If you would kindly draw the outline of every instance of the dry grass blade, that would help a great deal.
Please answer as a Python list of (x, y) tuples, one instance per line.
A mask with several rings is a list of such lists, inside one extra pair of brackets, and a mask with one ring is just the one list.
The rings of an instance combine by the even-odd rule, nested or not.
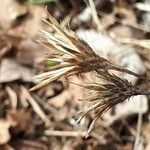
[(126, 38), (126, 39), (121, 40), (122, 43), (135, 45), (140, 46), (146, 49), (150, 50), (150, 40), (148, 39), (141, 40), (135, 39), (130, 39)]
[(21, 91), (24, 96), (29, 102), (33, 108), (33, 109), (37, 114), (44, 122), (46, 126), (49, 126), (50, 124), (50, 120), (49, 119), (41, 108), (38, 104), (33, 98), (24, 86), (21, 86)]
[(136, 8), (142, 11), (149, 12), (150, 12), (150, 4), (146, 3), (147, 4), (141, 3), (136, 3), (135, 6)]
[(98, 17), (97, 13), (93, 0), (89, 0), (89, 2), (93, 15), (93, 20), (94, 20), (97, 27), (98, 31), (102, 31), (102, 26)]
[(108, 70), (114, 70), (126, 73), (142, 78), (141, 76), (129, 70), (123, 68), (111, 62), (95, 53), (96, 52), (92, 49), (90, 47), (86, 42), (79, 38), (78, 37), (73, 31), (67, 29), (62, 25), (60, 25), (49, 13), (49, 21), (45, 20), (44, 22), (48, 25), (48, 30), (50, 31), (42, 30), (39, 38), (38, 41), (50, 49), (49, 50), (50, 56), (49, 54), (48, 59), (59, 63), (56, 66), (49, 68), (51, 70), (47, 72), (37, 76), (34, 78), (36, 82), (40, 84), (32, 88), (31, 90), (35, 90), (51, 82), (51, 81), (59, 79), (59, 78), (68, 76), (76, 74), (88, 72), (92, 71), (105, 70), (105, 72), (108, 72)]
[[(86, 131), (78, 132), (80, 131), (64, 131), (54, 130), (48, 129), (46, 130), (45, 130), (44, 134), (47, 136), (51, 136), (66, 137), (85, 137), (87, 133)], [(91, 136), (96, 139), (100, 141), (100, 142), (104, 144), (105, 142), (106, 144), (106, 140), (101, 136), (100, 136), (97, 134), (93, 132), (92, 134), (91, 132)]]

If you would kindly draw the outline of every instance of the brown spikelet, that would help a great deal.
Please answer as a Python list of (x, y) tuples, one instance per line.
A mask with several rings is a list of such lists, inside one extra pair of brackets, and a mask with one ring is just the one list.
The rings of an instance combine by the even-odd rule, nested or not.
[(48, 29), (51, 31), (41, 30), (41, 33), (40, 38), (38, 41), (47, 47), (50, 51), (50, 56), (48, 56), (48, 59), (53, 61), (60, 62), (55, 66), (49, 69), (51, 70), (49, 71), (39, 75), (35, 76), (35, 81), (39, 83), (39, 84), (31, 89), (31, 90), (35, 90), (49, 83), (54, 80), (56, 80), (62, 77), (66, 77), (75, 74), (83, 73), (92, 71), (96, 71), (99, 72), (99, 70), (103, 70), (107, 72), (109, 70), (114, 70), (127, 73), (135, 76), (140, 77), (141, 76), (129, 70), (123, 68), (111, 62), (95, 53), (93, 49), (84, 41), (77, 36), (73, 31), (67, 29), (63, 26), (58, 23), (50, 14), (49, 17), (49, 21), (45, 20), (44, 22), (48, 25)]
[(85, 103), (90, 104), (79, 113), (80, 117), (77, 122), (80, 122), (81, 119), (89, 113), (94, 112), (95, 117), (94, 117), (93, 121), (90, 126), (88, 133), (91, 131), (97, 119), (101, 116), (104, 111), (106, 111), (115, 105), (124, 101), (127, 99), (130, 99), (130, 97), (138, 95), (150, 95), (150, 93), (142, 91), (134, 86), (126, 80), (119, 77), (113, 74), (109, 74), (109, 70), (114, 70), (126, 73), (142, 78), (141, 76), (129, 70), (125, 69), (120, 66), (115, 64), (100, 56), (84, 41), (77, 36), (73, 31), (67, 29), (63, 26), (58, 23), (50, 14), (49, 16), (49, 20), (44, 22), (48, 25), (48, 28), (49, 31), (41, 30), (41, 35), (39, 39), (39, 42), (47, 47), (50, 51), (50, 55), (48, 56), (48, 60), (53, 60), (51, 61), (57, 62), (55, 66), (51, 67), (49, 71), (36, 76), (34, 79), (39, 83), (30, 90), (35, 90), (51, 82), (51, 81), (60, 79), (61, 77), (65, 77), (77, 74), (79, 74), (93, 71), (98, 73), (98, 78), (102, 79), (105, 82), (101, 83), (91, 83), (83, 85), (82, 86), (90, 91), (91, 93), (90, 97), (82, 99)]
[(91, 124), (88, 131), (88, 135), (90, 133), (93, 127), (95, 122), (102, 114), (104, 112), (108, 110), (112, 107), (119, 103), (121, 103), (127, 99), (130, 99), (130, 97), (138, 95), (150, 95), (150, 93), (149, 92), (145, 92), (137, 88), (130, 83), (126, 80), (119, 77), (113, 74), (112, 76), (111, 74), (104, 72), (106, 71), (101, 71), (101, 72), (98, 77), (104, 80), (104, 83), (100, 84), (101, 83), (89, 83), (89, 84), (84, 86), (85, 88), (90, 90), (90, 97), (89, 97), (82, 99), (80, 99), (86, 103), (88, 107), (84, 107), (86, 108), (82, 110), (81, 111), (79, 114), (80, 118), (77, 121), (77, 123), (81, 121), (81, 119), (89, 113), (92, 112), (94, 112), (94, 116), (95, 116), (92, 123)]

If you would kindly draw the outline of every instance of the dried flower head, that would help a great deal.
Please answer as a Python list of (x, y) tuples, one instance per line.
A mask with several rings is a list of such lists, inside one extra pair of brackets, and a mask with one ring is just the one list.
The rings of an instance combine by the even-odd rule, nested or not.
[(83, 86), (87, 89), (90, 90), (90, 97), (86, 97), (83, 99), (80, 100), (84, 101), (86, 102), (88, 107), (84, 107), (86, 108), (82, 110), (81, 111), (79, 114), (80, 118), (77, 121), (77, 123), (81, 121), (81, 119), (89, 113), (93, 111), (95, 116), (89, 128), (88, 132), (89, 134), (92, 129), (96, 120), (102, 115), (102, 113), (108, 110), (115, 105), (119, 103), (121, 103), (127, 99), (129, 99), (133, 96), (140, 95), (148, 95), (150, 94), (149, 92), (145, 92), (134, 86), (126, 80), (119, 77), (113, 74), (106, 73), (105, 71), (101, 71), (101, 72), (98, 77), (102, 79), (103, 79), (103, 83), (88, 83), (90, 84)]
[(109, 70), (115, 70), (126, 73), (139, 77), (141, 76), (129, 70), (123, 68), (111, 62), (95, 53), (95, 52), (86, 42), (81, 39), (72, 31), (67, 29), (62, 25), (59, 24), (53, 17), (49, 15), (49, 21), (45, 20), (45, 22), (48, 26), (50, 31), (42, 30), (41, 31), (41, 36), (39, 42), (49, 48), (50, 52), (50, 56), (48, 56), (48, 60), (55, 62), (56, 65), (50, 68), (50, 71), (41, 74), (36, 76), (34, 78), (39, 84), (31, 89), (32, 90), (38, 89), (39, 88), (49, 83), (54, 80), (56, 80), (62, 77), (65, 77), (76, 74), (94, 71), (100, 72), (101, 70), (105, 70), (106, 72)]
[(115, 105), (122, 102), (131, 97), (137, 95), (146, 95), (150, 94), (150, 93), (142, 91), (134, 86), (126, 80), (119, 77), (113, 74), (109, 74), (109, 70), (114, 70), (130, 74), (142, 78), (141, 76), (129, 70), (123, 68), (115, 64), (100, 56), (92, 49), (90, 47), (86, 42), (81, 39), (72, 31), (67, 29), (63, 26), (58, 23), (53, 17), (49, 15), (49, 21), (44, 20), (48, 26), (50, 31), (41, 30), (41, 37), (39, 42), (46, 46), (50, 49), (50, 56), (48, 56), (48, 60), (52, 61), (55, 66), (50, 67), (49, 71), (36, 76), (35, 79), (39, 84), (30, 90), (34, 90), (39, 88), (49, 83), (54, 80), (56, 80), (62, 77), (66, 77), (71, 75), (89, 72), (94, 71), (98, 73), (98, 78), (103, 79), (104, 83), (91, 83), (83, 85), (82, 86), (87, 89), (91, 91), (91, 96), (81, 100), (88, 102), (86, 103), (91, 104), (80, 112), (80, 117), (77, 122), (78, 122), (85, 116), (89, 113), (93, 111), (95, 115), (94, 119), (88, 131), (88, 134), (92, 129), (96, 120), (101, 116), (104, 111), (106, 111)]

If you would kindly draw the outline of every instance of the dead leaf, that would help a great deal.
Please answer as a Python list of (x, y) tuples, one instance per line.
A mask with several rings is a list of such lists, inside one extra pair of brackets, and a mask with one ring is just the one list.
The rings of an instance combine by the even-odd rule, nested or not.
[(11, 123), (9, 121), (1, 119), (0, 122), (0, 145), (7, 143), (10, 139), (9, 129), (11, 125)]
[(21, 80), (25, 82), (32, 82), (33, 73), (29, 68), (22, 66), (15, 61), (16, 60), (10, 59), (3, 59), (1, 63), (0, 72), (0, 83), (9, 82), (16, 80)]
[(27, 37), (35, 38), (36, 34), (39, 32), (39, 28), (40, 30), (42, 23), (41, 25), (42, 21), (41, 20), (46, 17), (46, 13), (44, 7), (38, 6), (34, 6), (32, 5), (28, 7), (29, 11), (29, 12), (31, 16), (27, 18), (27, 19), (22, 26), (23, 29), (25, 34), (27, 35)]
[(31, 128), (32, 130), (32, 121), (30, 113), (26, 112), (22, 109), (18, 110), (11, 110), (7, 112), (7, 114), (6, 118), (2, 119), (0, 119), (0, 145), (5, 144), (11, 139), (11, 136), (9, 131), (10, 127), (12, 127), (12, 131), (16, 134), (19, 132), (25, 131), (28, 132)]
[(68, 100), (72, 100), (70, 99), (72, 98), (70, 93), (67, 91), (65, 91), (63, 92), (57, 96), (50, 99), (48, 101), (49, 104), (57, 108), (62, 108)]
[(11, 145), (6, 144), (4, 145), (0, 145), (0, 150), (16, 150), (10, 146)]
[(0, 120), (0, 145), (5, 144), (9, 141), (11, 137), (9, 131), (9, 129), (11, 126), (15, 126), (16, 124), (12, 119), (8, 117), (9, 118), (1, 119)]
[(26, 14), (27, 12), (27, 8), (25, 6), (21, 5), (15, 0), (1, 0), (0, 3), (1, 8), (0, 11), (0, 24), (1, 28), (6, 29), (10, 28), (11, 26), (15, 24), (18, 18)]
[(14, 122), (16, 122), (17, 129), (16, 127), (17, 131), (24, 131), (29, 130), (29, 129), (32, 125), (32, 121), (31, 114), (29, 112), (25, 112), (25, 110), (21, 109), (19, 110), (11, 110), (9, 113), (9, 115)]
[(21, 64), (26, 65), (30, 65), (30, 66), (35, 64), (39, 60), (46, 57), (47, 51), (45, 47), (43, 47), (39, 44), (30, 39), (25, 39), (23, 40), (17, 45), (18, 51), (16, 55), (16, 58), (15, 58), (17, 62), (19, 62)]

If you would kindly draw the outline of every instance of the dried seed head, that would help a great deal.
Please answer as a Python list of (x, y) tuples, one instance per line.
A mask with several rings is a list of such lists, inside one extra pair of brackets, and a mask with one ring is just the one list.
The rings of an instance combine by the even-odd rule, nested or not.
[(142, 91), (134, 86), (126, 80), (119, 77), (111, 74), (107, 71), (114, 70), (130, 74), (139, 77), (141, 76), (129, 70), (122, 68), (122, 67), (112, 63), (111, 62), (95, 53), (86, 42), (79, 38), (77, 36), (73, 31), (67, 29), (63, 26), (59, 24), (53, 17), (49, 15), (49, 21), (44, 21), (49, 25), (50, 32), (45, 30), (41, 30), (41, 38), (39, 42), (48, 47), (50, 51), (50, 55), (47, 60), (54, 62), (55, 66), (51, 67), (49, 71), (42, 74), (36, 76), (35, 79), (39, 84), (30, 90), (34, 90), (39, 88), (49, 83), (54, 80), (56, 80), (62, 77), (66, 77), (71, 75), (89, 72), (93, 71), (97, 72), (99, 77), (105, 81), (104, 83), (90, 83), (87, 85), (81, 85), (92, 92), (91, 96), (84, 99), (82, 99), (91, 104), (88, 107), (82, 110), (80, 114), (81, 116), (78, 120), (78, 122), (87, 114), (93, 111), (95, 115), (95, 117), (89, 129), (88, 134), (92, 129), (95, 122), (101, 115), (105, 111), (106, 111), (115, 105), (124, 101), (132, 96), (144, 94), (145, 96), (150, 94)]
[(80, 122), (81, 119), (89, 113), (92, 112), (94, 112), (94, 119), (88, 131), (89, 134), (92, 129), (96, 120), (102, 115), (102, 113), (108, 110), (115, 105), (119, 103), (121, 103), (127, 99), (130, 99), (130, 97), (138, 95), (150, 95), (150, 93), (142, 91), (134, 86), (126, 80), (119, 77), (113, 74), (113, 75), (110, 74), (103, 71), (101, 71), (100, 75), (99, 73), (99, 78), (103, 79), (105, 82), (101, 84), (99, 83), (92, 83), (84, 86), (85, 88), (90, 90), (90, 97), (88, 97), (80, 100), (85, 101), (85, 104), (86, 102), (88, 107), (85, 107), (85, 109), (81, 110), (80, 114), (79, 112), (80, 117), (77, 121), (77, 123)]
[(49, 21), (44, 20), (46, 21), (45, 22), (48, 26), (50, 31), (42, 30), (41, 29), (41, 34), (39, 42), (49, 48), (50, 52), (50, 56), (48, 56), (48, 60), (55, 61), (57, 65), (53, 67), (50, 68), (50, 71), (44, 73), (39, 75), (35, 76), (35, 81), (39, 83), (39, 84), (31, 89), (32, 90), (38, 89), (39, 88), (51, 82), (51, 81), (59, 79), (59, 78), (68, 76), (76, 74), (88, 72), (92, 71), (105, 70), (106, 72), (109, 70), (115, 70), (123, 72), (134, 75), (139, 77), (139, 75), (133, 72), (116, 65), (110, 62), (106, 59), (100, 56), (94, 52), (86, 42), (79, 38), (78, 37), (73, 31), (69, 30), (68, 30), (63, 26), (58, 23), (53, 17), (49, 15)]

